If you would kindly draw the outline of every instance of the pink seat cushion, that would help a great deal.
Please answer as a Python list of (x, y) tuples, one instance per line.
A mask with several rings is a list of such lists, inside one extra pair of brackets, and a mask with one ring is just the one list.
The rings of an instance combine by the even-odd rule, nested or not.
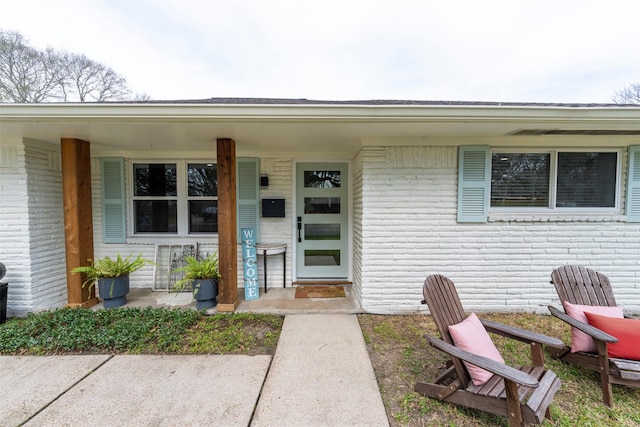
[(608, 352), (610, 357), (635, 360), (640, 360), (640, 345), (637, 344), (640, 340), (640, 320), (628, 318), (614, 318), (586, 312), (585, 314), (590, 324), (603, 331), (617, 338), (618, 343), (607, 343)]
[[(587, 317), (585, 316), (585, 312), (618, 318), (623, 318), (623, 312), (621, 307), (599, 306), (578, 305), (563, 301), (563, 305), (567, 314), (571, 317), (584, 323), (588, 323)], [(571, 352), (597, 352), (596, 344), (590, 336), (576, 328), (572, 327), (571, 330), (572, 335), (571, 346)]]
[[(474, 354), (483, 356), (504, 364), (504, 360), (492, 341), (489, 335), (475, 313), (472, 313), (463, 321), (455, 325), (450, 325), (448, 328), (453, 340), (454, 344), (459, 348)], [(474, 385), (482, 385), (492, 377), (492, 373), (465, 361), (464, 363), (468, 370)]]

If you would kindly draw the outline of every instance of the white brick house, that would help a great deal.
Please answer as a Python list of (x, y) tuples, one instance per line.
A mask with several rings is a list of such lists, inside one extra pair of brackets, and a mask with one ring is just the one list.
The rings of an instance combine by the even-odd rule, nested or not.
[[(94, 256), (141, 253), (153, 259), (157, 244), (197, 243), (210, 252), (218, 247), (216, 194), (196, 187), (192, 173), (215, 174), (216, 138), (234, 139), (238, 160), (268, 178), (268, 186), (250, 185), (260, 189), (253, 199), (259, 214), (262, 200), (284, 199), (284, 216), (258, 216), (254, 218), (261, 243), (287, 243), (286, 277), (280, 257), (269, 258), (268, 287), (290, 286), (298, 280), (333, 279), (348, 280), (364, 312), (405, 313), (426, 309), (420, 305), (422, 283), (428, 274), (443, 273), (456, 282), (466, 310), (546, 312), (547, 304), (558, 304), (549, 277), (552, 269), (565, 264), (585, 265), (605, 273), (611, 280), (617, 301), (631, 312), (640, 312), (640, 187), (640, 107), (607, 105), (553, 105), (388, 101), (336, 102), (296, 100), (213, 99), (204, 101), (130, 104), (0, 104), (0, 259), (8, 268), (10, 316), (65, 305), (67, 298), (61, 138), (86, 140), (91, 148), (91, 183)], [(123, 222), (115, 234), (103, 190), (109, 188), (103, 165), (112, 160), (121, 165)], [(155, 269), (148, 267), (132, 276), (133, 287), (153, 287)]]

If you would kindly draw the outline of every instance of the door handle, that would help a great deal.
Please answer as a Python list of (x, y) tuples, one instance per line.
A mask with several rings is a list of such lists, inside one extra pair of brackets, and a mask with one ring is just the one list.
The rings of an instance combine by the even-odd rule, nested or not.
[(301, 216), (298, 216), (297, 219), (298, 240), (298, 242), (302, 242), (301, 235), (302, 224), (302, 220)]

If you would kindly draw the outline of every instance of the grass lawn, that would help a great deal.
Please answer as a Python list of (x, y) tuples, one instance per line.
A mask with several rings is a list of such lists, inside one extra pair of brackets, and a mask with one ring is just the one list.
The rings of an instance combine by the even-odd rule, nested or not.
[[(380, 315), (358, 315), (391, 425), (396, 426), (508, 426), (506, 419), (481, 412), (443, 403), (419, 395), (412, 390), (417, 381), (432, 381), (442, 370), (448, 357), (428, 345), (423, 337), (425, 332), (438, 337), (437, 329), (430, 316), (424, 315), (390, 316)], [(613, 385), (614, 408), (609, 408), (602, 403), (599, 376), (596, 372), (565, 364), (546, 355), (545, 364), (561, 378), (562, 384), (551, 406), (552, 421), (545, 420), (543, 426), (640, 426), (640, 389)], [(528, 314), (480, 314), (481, 318), (520, 327), (563, 339), (567, 343), (570, 339), (570, 330), (563, 322), (551, 316)], [(492, 335), (493, 340), (508, 364), (529, 364), (529, 345)]]
[[(152, 308), (120, 308), (111, 310), (61, 309), (31, 315), (22, 319), (10, 319), (0, 326), (0, 355), (112, 354), (274, 354), (284, 320), (283, 316), (245, 313), (207, 315), (193, 310)], [(428, 399), (413, 392), (413, 385), (419, 381), (431, 381), (442, 370), (447, 356), (426, 344), (423, 334), (437, 335), (432, 319), (426, 315), (387, 316), (362, 314), (358, 316), (390, 422), (392, 426), (507, 426), (506, 419)], [(602, 402), (598, 376), (595, 372), (568, 365), (548, 357), (545, 364), (563, 381), (551, 407), (553, 421), (545, 421), (545, 426), (640, 426), (640, 389), (614, 385), (614, 408), (608, 408)], [(569, 341), (570, 329), (555, 317), (529, 314), (484, 314), (479, 317), (532, 330)], [(508, 364), (528, 364), (529, 346), (494, 336), (494, 341)]]

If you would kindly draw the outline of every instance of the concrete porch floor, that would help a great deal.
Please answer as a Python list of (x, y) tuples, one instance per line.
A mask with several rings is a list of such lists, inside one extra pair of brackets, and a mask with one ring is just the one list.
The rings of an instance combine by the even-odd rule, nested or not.
[[(346, 297), (340, 298), (309, 298), (295, 299), (295, 287), (281, 288), (270, 288), (266, 294), (261, 288), (259, 298), (251, 301), (244, 301), (244, 291), (241, 287), (238, 292), (240, 303), (236, 312), (266, 313), (282, 315), (293, 314), (353, 314), (362, 312), (361, 308), (354, 300), (350, 285), (344, 285), (346, 292)], [(190, 292), (186, 292), (174, 294), (166, 291), (154, 291), (149, 288), (131, 288), (127, 298), (127, 304), (122, 307), (140, 307), (195, 308), (196, 304)], [(104, 309), (102, 301), (91, 308), (95, 309)], [(210, 314), (215, 313), (217, 309), (213, 308), (207, 312)]]

